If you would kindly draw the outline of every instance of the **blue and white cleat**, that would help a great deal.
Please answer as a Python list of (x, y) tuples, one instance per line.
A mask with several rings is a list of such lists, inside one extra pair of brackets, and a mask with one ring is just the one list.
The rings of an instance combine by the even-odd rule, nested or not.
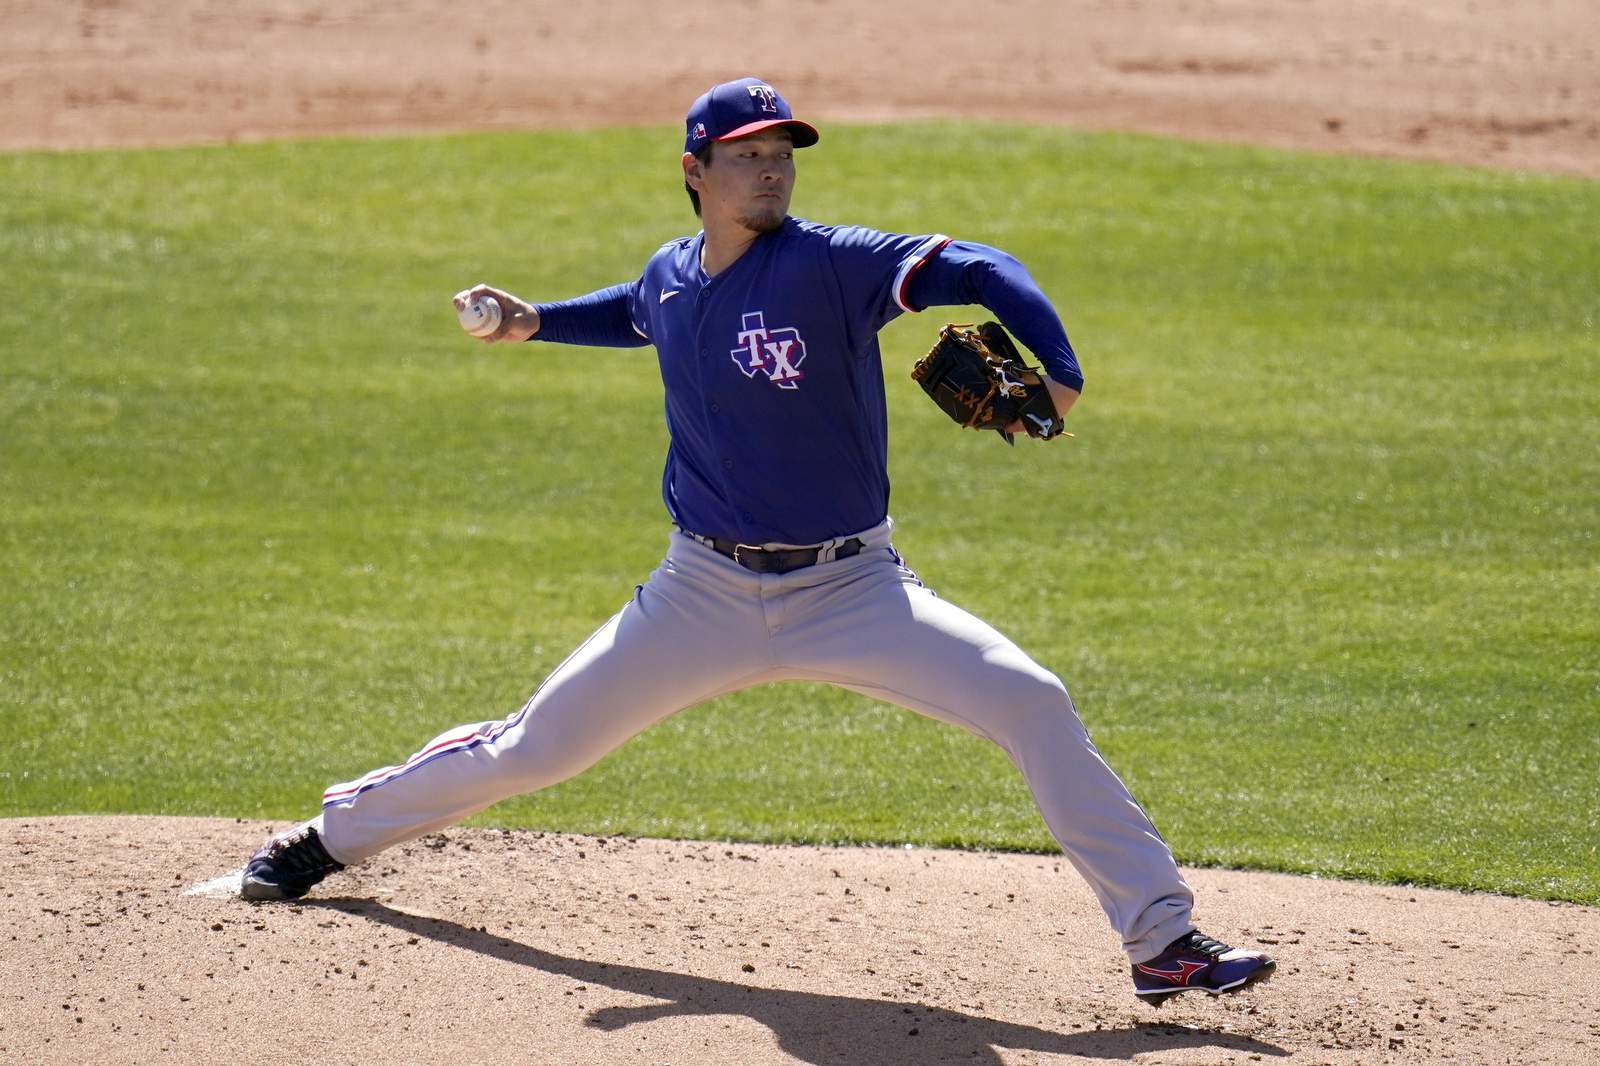
[(333, 859), (320, 841), (318, 829), (312, 824), (307, 824), (271, 839), (251, 856), (241, 878), (240, 897), (253, 901), (288, 900), (301, 898), (315, 885), (330, 874), (345, 869), (344, 865)]
[(1249, 985), (1271, 979), (1276, 963), (1261, 952), (1232, 948), (1195, 930), (1174, 941), (1159, 956), (1132, 966), (1132, 976), (1136, 995), (1153, 1006), (1159, 1006), (1174, 995), (1191, 990), (1201, 990), (1215, 995), (1237, 991)]

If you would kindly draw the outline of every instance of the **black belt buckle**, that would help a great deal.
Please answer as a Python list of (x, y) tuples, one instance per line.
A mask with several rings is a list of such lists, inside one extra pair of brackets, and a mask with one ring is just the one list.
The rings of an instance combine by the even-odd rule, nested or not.
[(740, 556), (741, 552), (746, 551), (757, 553), (757, 557), (766, 553), (759, 546), (736, 543), (731, 553), (731, 558), (739, 565), (752, 571), (761, 572), (760, 568)]

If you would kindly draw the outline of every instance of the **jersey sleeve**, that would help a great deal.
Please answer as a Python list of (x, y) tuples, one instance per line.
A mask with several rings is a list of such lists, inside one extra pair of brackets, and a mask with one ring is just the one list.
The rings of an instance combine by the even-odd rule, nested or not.
[(911, 278), (951, 239), (943, 235), (911, 235), (893, 234), (856, 226), (842, 226), (834, 229), (829, 238), (829, 254), (843, 294), (846, 314), (853, 332), (860, 334), (874, 333), (903, 312), (917, 310), (905, 300)]
[(1062, 321), (1047, 297), (1021, 263), (1009, 254), (980, 243), (946, 240), (909, 276), (901, 299), (910, 311), (932, 306), (977, 304), (989, 309), (1018, 342), (1035, 355), (1053, 380), (1081, 392), (1084, 378)]
[(638, 299), (640, 282), (636, 280), (606, 288), (573, 299), (534, 305), (540, 320), (539, 330), (530, 340), (618, 348), (639, 347), (651, 343)]

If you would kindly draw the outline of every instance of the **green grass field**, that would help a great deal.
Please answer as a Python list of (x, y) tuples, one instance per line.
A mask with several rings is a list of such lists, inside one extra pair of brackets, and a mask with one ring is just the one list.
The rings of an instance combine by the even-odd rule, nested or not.
[[(905, 373), (956, 309), (901, 319), (884, 332), (899, 546), (927, 582), (998, 625), (1069, 682), (1088, 726), (1185, 861), (1464, 887), (1600, 903), (1600, 447), (1599, 183), (1042, 129), (916, 124), (833, 129), (801, 157), (797, 215), (988, 241), (1019, 255), (1061, 307), (1089, 377), (1070, 443), (1010, 449), (947, 424)], [(571, 295), (633, 276), (660, 241), (694, 228), (667, 129), (0, 157), (0, 722), (0, 815), (126, 811), (295, 818), (310, 813), (324, 785), (400, 759), (447, 726), (503, 716), (649, 573), (667, 534), (657, 484), (665, 437), (653, 352), (477, 345), (460, 335), (447, 301), (455, 289), (486, 279), (537, 299)], [(493, 808), (481, 822), (589, 832), (771, 840), (899, 842), (1027, 849), (1052, 847), (1018, 777), (998, 752), (958, 732), (819, 686), (759, 688), (679, 715), (567, 784)]]

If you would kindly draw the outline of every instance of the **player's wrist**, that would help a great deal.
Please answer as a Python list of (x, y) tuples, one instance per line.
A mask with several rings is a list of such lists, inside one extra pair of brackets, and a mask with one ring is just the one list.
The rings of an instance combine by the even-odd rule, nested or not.
[(539, 331), (540, 321), (537, 310), (529, 304), (519, 304), (510, 316), (506, 331), (502, 339), (515, 342), (525, 342), (532, 339)]

